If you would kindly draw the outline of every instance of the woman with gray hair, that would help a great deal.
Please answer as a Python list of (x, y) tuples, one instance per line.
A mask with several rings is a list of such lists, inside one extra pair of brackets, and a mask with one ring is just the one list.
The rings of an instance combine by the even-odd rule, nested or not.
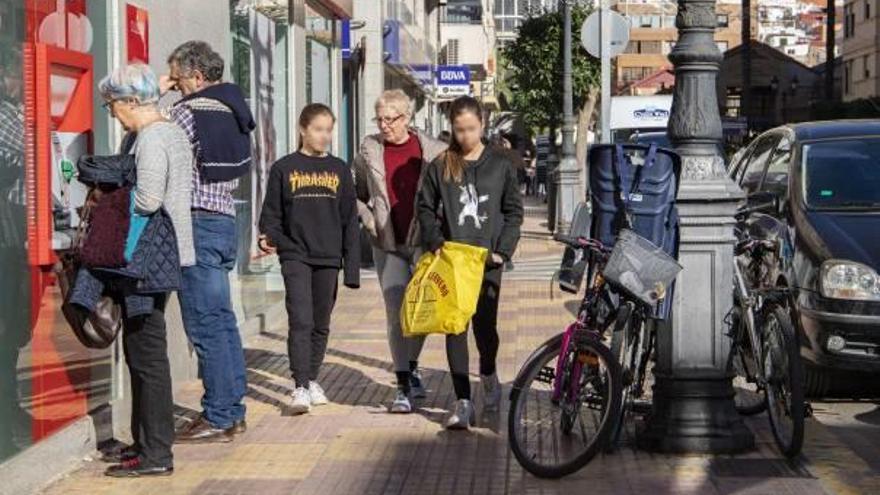
[(403, 338), (399, 315), (406, 287), (412, 276), (415, 263), (419, 255), (418, 229), (415, 220), (415, 204), (423, 173), (429, 163), (446, 149), (445, 144), (411, 128), (413, 113), (413, 101), (400, 89), (386, 91), (376, 100), (374, 121), (380, 132), (366, 137), (354, 162), (359, 214), (373, 244), (373, 252), (386, 309), (388, 337), (397, 381), (398, 392), (390, 408), (391, 413), (412, 413), (412, 399), (426, 397), (418, 371), (418, 360), (425, 338)]
[[(163, 117), (158, 108), (159, 84), (156, 75), (146, 65), (129, 65), (115, 70), (100, 82), (99, 89), (105, 106), (126, 131), (137, 135), (133, 148), (135, 156), (137, 180), (131, 197), (135, 214), (151, 216), (162, 208), (168, 213), (175, 230), (180, 264), (184, 266), (193, 265), (195, 258), (192, 237), (190, 206), (193, 155), (189, 141), (183, 130)], [(153, 310), (145, 316), (125, 317), (123, 321), (123, 347), (131, 378), (132, 390), (132, 410), (131, 427), (135, 445), (118, 453), (117, 459), (120, 463), (107, 468), (106, 475), (115, 477), (168, 476), (173, 472), (172, 444), (174, 436), (173, 400), (166, 337), (164, 310), (169, 293), (151, 294)]]

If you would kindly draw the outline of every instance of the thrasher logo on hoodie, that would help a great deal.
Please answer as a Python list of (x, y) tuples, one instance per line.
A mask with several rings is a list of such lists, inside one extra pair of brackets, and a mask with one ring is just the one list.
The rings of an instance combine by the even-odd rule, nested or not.
[(321, 172), (302, 172), (295, 170), (289, 174), (289, 181), (291, 192), (295, 197), (335, 197), (340, 183), (340, 177), (335, 173), (327, 171)]

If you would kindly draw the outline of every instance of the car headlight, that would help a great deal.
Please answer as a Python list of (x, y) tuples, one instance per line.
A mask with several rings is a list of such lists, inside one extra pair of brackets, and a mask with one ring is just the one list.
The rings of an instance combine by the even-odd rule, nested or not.
[(822, 295), (829, 298), (840, 299), (874, 301), (880, 301), (880, 277), (874, 269), (856, 262), (837, 260), (828, 260), (822, 266), (821, 289)]

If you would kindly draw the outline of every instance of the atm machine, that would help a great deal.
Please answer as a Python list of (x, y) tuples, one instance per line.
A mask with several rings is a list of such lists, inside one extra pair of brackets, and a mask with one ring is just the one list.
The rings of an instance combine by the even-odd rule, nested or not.
[(31, 57), (31, 70), (26, 70), (26, 77), (33, 80), (25, 82), (33, 89), (24, 102), (29, 108), (26, 124), (34, 131), (28, 141), (29, 155), (33, 161), (26, 173), (28, 199), (27, 203), (28, 249), (30, 265), (37, 269), (34, 291), (40, 295), (51, 279), (47, 277), (57, 260), (56, 251), (70, 248), (73, 231), (79, 224), (78, 208), (83, 205), (88, 190), (77, 181), (75, 164), (80, 156), (91, 152), (93, 139), (93, 81), (92, 58), (87, 54), (35, 42), (26, 48), (26, 56)]

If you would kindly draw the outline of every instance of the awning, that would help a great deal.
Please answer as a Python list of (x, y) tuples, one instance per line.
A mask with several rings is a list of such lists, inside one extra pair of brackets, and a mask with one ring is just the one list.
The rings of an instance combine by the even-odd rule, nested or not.
[[(296, 8), (307, 4), (313, 9), (319, 12), (326, 17), (333, 17), (339, 19), (350, 19), (353, 14), (353, 0), (293, 0), (294, 11), (297, 12)], [(277, 22), (287, 23), (291, 4), (290, 0), (246, 0), (239, 2), (239, 6), (249, 6), (262, 13)], [(303, 15), (300, 9), (298, 15)]]
[(323, 10), (340, 19), (350, 19), (353, 14), (353, 0), (306, 0), (310, 5), (317, 10)]

